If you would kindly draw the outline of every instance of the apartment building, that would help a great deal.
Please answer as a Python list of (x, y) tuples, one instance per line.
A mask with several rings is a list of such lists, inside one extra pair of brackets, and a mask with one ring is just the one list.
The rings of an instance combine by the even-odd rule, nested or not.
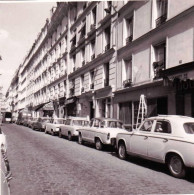
[(192, 90), (194, 85), (193, 83), (194, 39), (193, 34), (194, 26), (193, 22), (194, 14), (193, 10), (194, 0), (188, 0), (184, 2), (180, 0), (150, 0), (146, 1), (111, 1), (79, 2), (57, 3), (56, 7), (51, 10), (51, 18), (47, 20), (45, 25), (42, 29), (19, 71), (18, 86), (19, 105), (18, 109), (24, 108), (31, 109), (36, 116), (47, 116), (46, 115), (58, 117), (75, 116), (83, 116), (91, 118), (96, 117), (114, 117), (123, 120), (125, 124), (132, 125), (136, 123), (139, 100), (141, 93), (146, 96), (148, 107), (148, 116), (153, 116), (159, 114), (178, 114), (194, 116), (194, 96)]

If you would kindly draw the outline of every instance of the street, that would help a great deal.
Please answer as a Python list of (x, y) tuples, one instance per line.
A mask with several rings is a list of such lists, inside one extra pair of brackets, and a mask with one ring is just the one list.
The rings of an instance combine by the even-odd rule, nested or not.
[(170, 176), (165, 166), (160, 164), (136, 158), (129, 158), (126, 162), (119, 159), (114, 151), (108, 148), (104, 151), (97, 151), (92, 145), (80, 145), (75, 141), (71, 142), (65, 139), (39, 132), (23, 126), (19, 126), (15, 124), (3, 124), (2, 129), (7, 136), (8, 148), (8, 157), (13, 177), (11, 181), (11, 194), (16, 195), (45, 195), (49, 194), (64, 195), (73, 194), (71, 195), (104, 194), (151, 194), (174, 193), (172, 194), (183, 193), (185, 194), (194, 192), (194, 172), (191, 171), (187, 178), (182, 180), (174, 178)]

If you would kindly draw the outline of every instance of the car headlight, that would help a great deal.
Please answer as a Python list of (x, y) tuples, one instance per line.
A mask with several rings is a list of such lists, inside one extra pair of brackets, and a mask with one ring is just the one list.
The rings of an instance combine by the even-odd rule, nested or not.
[(58, 127), (56, 127), (56, 129), (58, 132), (60, 128)]

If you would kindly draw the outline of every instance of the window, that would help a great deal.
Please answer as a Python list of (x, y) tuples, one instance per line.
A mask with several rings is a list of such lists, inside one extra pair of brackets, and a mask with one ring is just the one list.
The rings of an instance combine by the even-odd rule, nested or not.
[(184, 123), (183, 127), (184, 127), (185, 132), (188, 134), (194, 134), (194, 123)]
[(86, 65), (85, 64), (85, 48), (82, 48), (81, 50), (81, 54), (82, 66)]
[(109, 63), (105, 63), (107, 64), (104, 64), (104, 86), (109, 86)]
[(94, 121), (94, 127), (99, 127), (100, 123), (100, 121), (96, 119)]
[(94, 71), (93, 69), (90, 73), (90, 81), (91, 79), (90, 89), (94, 89)]
[(155, 130), (153, 131), (160, 133), (169, 133), (170, 135), (171, 131), (171, 126), (169, 122), (167, 121), (160, 121), (158, 120), (156, 124)]
[(166, 21), (167, 17), (167, 8), (168, 0), (157, 0), (156, 2), (157, 6), (156, 4), (157, 8), (157, 13), (156, 26), (158, 26), (162, 24)]
[(81, 80), (80, 84), (81, 88), (81, 93), (85, 92), (84, 91), (84, 75), (81, 75)]
[(105, 38), (105, 52), (110, 49), (110, 34), (111, 30), (110, 32), (110, 26), (108, 27), (104, 30)]
[(161, 70), (164, 70), (165, 69), (166, 53), (166, 44), (165, 42), (160, 44), (159, 44), (154, 47), (155, 61), (153, 64), (154, 72), (154, 79), (156, 79), (160, 78), (160, 74)]
[(67, 119), (65, 123), (65, 125), (71, 125), (71, 119)]
[(132, 43), (133, 35), (133, 17), (125, 19), (126, 21), (126, 33), (127, 37), (126, 40), (126, 44), (130, 43), (131, 41)]
[(140, 131), (145, 131), (150, 132), (152, 128), (153, 124), (153, 121), (151, 120), (147, 120), (147, 122), (146, 120), (140, 128)]
[(92, 9), (92, 24), (94, 24), (95, 26), (96, 22), (96, 7)]
[(123, 70), (124, 68), (123, 75), (123, 85), (124, 89), (126, 87), (130, 87), (132, 83), (132, 59), (128, 59), (130, 60), (124, 60), (124, 66)]
[(91, 51), (92, 55), (91, 56), (91, 60), (95, 59), (95, 40), (94, 38), (91, 42)]

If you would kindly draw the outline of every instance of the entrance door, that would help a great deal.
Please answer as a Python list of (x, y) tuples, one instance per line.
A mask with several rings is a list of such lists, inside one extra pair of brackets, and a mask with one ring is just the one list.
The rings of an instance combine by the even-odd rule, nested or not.
[(184, 94), (176, 94), (176, 114), (179, 115), (184, 115), (185, 113), (184, 111), (185, 109), (184, 105), (185, 107), (184, 100)]
[(90, 104), (90, 119), (94, 118), (94, 114), (93, 101), (91, 101)]
[(168, 114), (168, 101), (167, 97), (160, 97), (162, 98), (157, 98), (157, 114), (161, 114), (166, 115)]

